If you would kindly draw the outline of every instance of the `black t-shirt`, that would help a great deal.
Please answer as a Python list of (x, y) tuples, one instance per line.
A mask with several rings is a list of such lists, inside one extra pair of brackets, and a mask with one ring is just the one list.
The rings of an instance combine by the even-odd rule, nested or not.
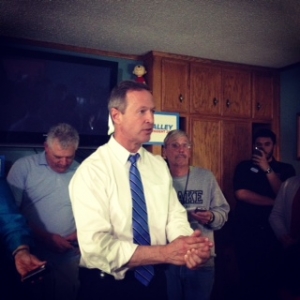
[[(271, 186), (267, 178), (268, 175), (257, 166), (253, 164), (252, 159), (247, 161), (243, 161), (237, 166), (235, 171), (233, 185), (234, 183), (234, 190), (244, 189), (252, 191), (263, 196), (269, 197), (275, 199), (276, 195), (273, 191)], [(236, 207), (236, 217), (244, 223), (255, 224), (259, 226), (263, 226), (268, 224), (268, 220), (272, 207), (273, 206), (261, 206), (247, 203), (243, 201), (238, 200)], [(292, 165), (285, 163), (276, 161), (274, 158), (269, 164), (272, 169), (279, 177), (282, 182), (290, 177), (295, 176), (295, 171)]]

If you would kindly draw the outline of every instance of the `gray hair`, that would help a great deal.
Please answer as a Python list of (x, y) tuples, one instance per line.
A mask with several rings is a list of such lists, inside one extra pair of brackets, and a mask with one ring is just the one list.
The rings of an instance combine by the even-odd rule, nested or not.
[(78, 133), (75, 128), (74, 128), (70, 125), (66, 123), (60, 123), (50, 128), (49, 132), (48, 130), (46, 141), (50, 147), (56, 138), (63, 149), (66, 149), (72, 146), (76, 149), (78, 148), (79, 142), (79, 137)]
[(116, 87), (112, 90), (109, 100), (108, 105), (108, 109), (111, 114), (111, 108), (115, 108), (124, 114), (125, 110), (127, 106), (126, 97), (128, 92), (131, 91), (143, 91), (145, 90), (151, 92), (149, 87), (145, 84), (136, 82), (135, 81), (131, 81), (127, 80), (129, 81), (123, 81)]
[(182, 137), (186, 137), (188, 140), (190, 144), (190, 140), (188, 134), (184, 131), (177, 129), (179, 130), (173, 130), (169, 131), (164, 140), (164, 147), (167, 147), (167, 145), (169, 141), (170, 140), (176, 138)]

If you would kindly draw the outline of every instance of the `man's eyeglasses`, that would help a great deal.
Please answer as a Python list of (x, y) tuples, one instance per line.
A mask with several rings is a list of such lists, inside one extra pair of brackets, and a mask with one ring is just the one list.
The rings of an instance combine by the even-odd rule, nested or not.
[(183, 144), (175, 143), (171, 143), (167, 145), (169, 146), (174, 150), (178, 150), (182, 148), (185, 149), (183, 150), (189, 149), (191, 148), (191, 144)]

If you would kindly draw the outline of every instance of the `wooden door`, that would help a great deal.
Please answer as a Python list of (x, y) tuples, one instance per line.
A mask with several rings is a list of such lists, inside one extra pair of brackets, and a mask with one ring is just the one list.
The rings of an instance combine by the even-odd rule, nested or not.
[(203, 119), (199, 118), (191, 118), (190, 129), (190, 136), (192, 140), (192, 165), (200, 167), (205, 168), (213, 172), (218, 182), (220, 183), (221, 168), (220, 167), (220, 144), (221, 146), (220, 137), (220, 121), (216, 120)]
[(162, 59), (162, 111), (179, 112), (183, 113), (188, 112), (189, 102), (189, 86), (188, 82), (189, 78), (189, 63), (185, 61), (172, 59)]
[(222, 184), (223, 192), (232, 210), (235, 206), (235, 200), (233, 188), (233, 177), (235, 169), (237, 165), (240, 161), (249, 159), (251, 158), (252, 142), (252, 126), (251, 122), (243, 121), (222, 121), (222, 164), (223, 167), (221, 176), (222, 180)]
[(222, 107), (224, 116), (240, 117), (251, 118), (251, 72), (249, 71), (234, 69), (223, 69), (222, 73), (223, 87), (223, 100)]
[(209, 66), (203, 64), (195, 63), (190, 64), (190, 113), (200, 113), (212, 115), (220, 115), (221, 111), (221, 95), (222, 97), (221, 88), (222, 79), (221, 74), (221, 68)]
[(253, 89), (252, 112), (252, 117), (256, 119), (265, 119), (269, 120), (273, 118), (273, 114), (274, 92), (274, 75), (270, 72), (266, 72), (263, 71), (259, 72), (253, 72)]

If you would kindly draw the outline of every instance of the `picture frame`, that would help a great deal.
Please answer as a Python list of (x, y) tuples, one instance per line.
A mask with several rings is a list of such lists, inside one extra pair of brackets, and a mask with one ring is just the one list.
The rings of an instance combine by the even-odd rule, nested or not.
[(297, 116), (297, 159), (300, 160), (300, 113), (298, 113)]
[(165, 138), (169, 131), (177, 129), (179, 129), (179, 113), (163, 112), (155, 112), (154, 115), (154, 128), (149, 142), (145, 143), (145, 145), (163, 145), (164, 138)]

